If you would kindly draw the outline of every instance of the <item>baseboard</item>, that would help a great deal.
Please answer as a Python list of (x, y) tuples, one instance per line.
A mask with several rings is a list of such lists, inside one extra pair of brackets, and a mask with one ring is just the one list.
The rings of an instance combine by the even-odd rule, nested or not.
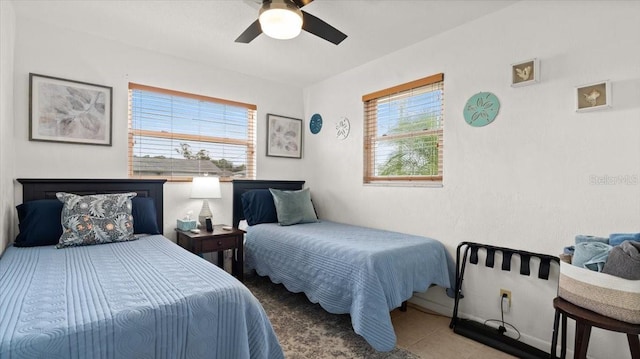
[(414, 295), (413, 297), (409, 299), (408, 303), (418, 307), (420, 309), (427, 311), (435, 312), (435, 313), (449, 317), (451, 317), (453, 309), (452, 307), (446, 306), (439, 303), (428, 300)]

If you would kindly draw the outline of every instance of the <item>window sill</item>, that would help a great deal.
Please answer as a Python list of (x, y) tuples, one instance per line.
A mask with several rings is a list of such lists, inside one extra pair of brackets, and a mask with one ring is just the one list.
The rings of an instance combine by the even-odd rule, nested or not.
[(399, 182), (395, 181), (375, 181), (377, 182), (363, 183), (364, 187), (412, 187), (435, 188), (442, 188), (444, 183), (440, 182), (428, 182), (406, 181)]

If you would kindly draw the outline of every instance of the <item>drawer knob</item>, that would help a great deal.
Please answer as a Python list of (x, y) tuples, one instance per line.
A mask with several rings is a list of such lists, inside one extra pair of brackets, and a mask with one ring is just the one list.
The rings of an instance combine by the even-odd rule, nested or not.
[(222, 241), (218, 241), (218, 245), (221, 245), (222, 243)]

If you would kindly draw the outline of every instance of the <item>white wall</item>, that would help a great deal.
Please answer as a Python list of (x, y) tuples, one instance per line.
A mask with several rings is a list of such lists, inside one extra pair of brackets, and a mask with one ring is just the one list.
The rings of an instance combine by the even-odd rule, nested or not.
[[(523, 1), (498, 12), (304, 89), (305, 118), (320, 112), (326, 123), (319, 135), (306, 134), (305, 165), (311, 176), (306, 180), (322, 218), (428, 236), (441, 240), (453, 254), (458, 242), (471, 241), (555, 255), (578, 234), (607, 235), (614, 232), (640, 232), (640, 49), (638, 45), (640, 2), (569, 2)], [(363, 115), (361, 95), (440, 72), (445, 74), (444, 186), (440, 188), (371, 186), (362, 184), (363, 152)], [(536, 264), (529, 279), (513, 272), (470, 267), (464, 285), (467, 296), (460, 304), (464, 315), (485, 319), (499, 317), (499, 288), (507, 288), (513, 292), (513, 308), (504, 318), (521, 330), (524, 341), (548, 351), (553, 319), (551, 300), (556, 294), (557, 281), (538, 281)], [(462, 111), (467, 98), (481, 91), (493, 91), (501, 101), (500, 113), (494, 123), (484, 128), (472, 128), (463, 120)], [(574, 86), (608, 79), (612, 81), (613, 109), (577, 114), (574, 109)], [(625, 336), (594, 330), (589, 352), (592, 358), (630, 358)], [(541, 61), (541, 83), (519, 88), (510, 87), (510, 65), (536, 57)], [(451, 315), (452, 302), (438, 288), (414, 297), (415, 302)], [(334, 124), (343, 115), (351, 120), (351, 135), (344, 141), (336, 139)], [(625, 176), (629, 182), (594, 186), (592, 176)]]
[[(41, 177), (50, 178), (127, 178), (127, 120), (128, 82), (132, 82), (248, 103), (256, 104), (258, 109), (257, 134), (257, 170), (259, 178), (278, 178), (297, 179), (296, 162), (282, 160), (265, 156), (266, 140), (262, 135), (266, 130), (266, 113), (273, 113), (300, 118), (303, 113), (301, 89), (287, 86), (232, 72), (215, 69), (180, 59), (131, 47), (120, 43), (18, 17), (15, 50), (15, 148), (15, 178)], [(108, 147), (28, 141), (28, 107), (29, 73), (33, 73), (98, 84), (113, 87), (113, 145)], [(189, 199), (190, 183), (166, 183), (165, 188), (165, 235), (174, 239), (175, 219), (181, 217), (190, 209), (198, 213), (203, 202)], [(223, 187), (223, 199), (210, 201), (215, 222), (231, 224), (231, 185), (227, 182)], [(21, 186), (16, 185), (16, 203), (21, 203)]]
[(14, 208), (13, 192), (14, 162), (13, 157), (14, 153), (13, 126), (14, 119), (13, 112), (13, 102), (14, 98), (13, 91), (14, 51), (15, 29), (15, 16), (12, 3), (0, 0), (0, 127), (0, 256), (8, 244), (13, 240), (13, 228)]

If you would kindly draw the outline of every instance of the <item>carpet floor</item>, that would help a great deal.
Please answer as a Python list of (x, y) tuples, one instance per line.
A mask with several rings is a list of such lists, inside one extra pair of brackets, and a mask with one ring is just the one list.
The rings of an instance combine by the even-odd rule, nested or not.
[(349, 314), (337, 315), (328, 313), (317, 304), (311, 303), (303, 293), (289, 293), (283, 285), (272, 283), (268, 277), (260, 277), (254, 273), (246, 276), (244, 283), (260, 301), (270, 320), (287, 359), (296, 359), (311, 358), (315, 359), (332, 358), (401, 359), (418, 359), (419, 357), (401, 348), (396, 348), (390, 352), (377, 352), (360, 336), (353, 331)]

